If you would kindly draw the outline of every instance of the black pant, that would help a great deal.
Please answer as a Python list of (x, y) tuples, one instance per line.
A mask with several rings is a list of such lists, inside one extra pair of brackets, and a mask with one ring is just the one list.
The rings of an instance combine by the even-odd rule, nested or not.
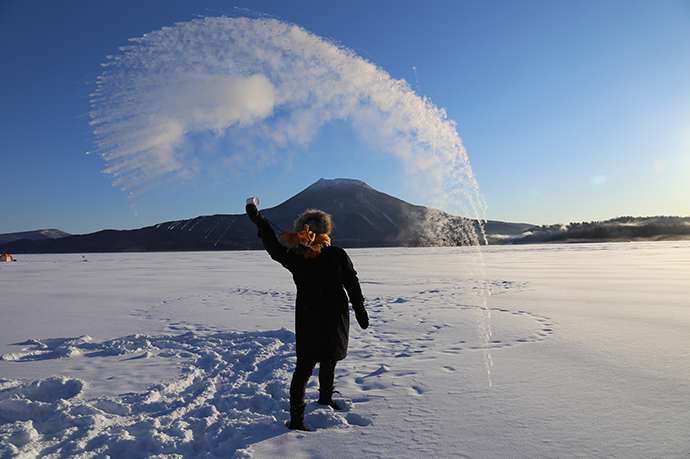
[[(313, 359), (298, 357), (295, 371), (294, 371), (290, 387), (290, 405), (292, 409), (304, 406), (304, 401), (306, 386), (309, 379), (315, 366), (318, 361)], [(319, 370), (319, 385), (320, 399), (325, 400), (329, 400), (332, 394), (334, 387), (334, 373), (336, 364), (336, 360), (321, 360)]]

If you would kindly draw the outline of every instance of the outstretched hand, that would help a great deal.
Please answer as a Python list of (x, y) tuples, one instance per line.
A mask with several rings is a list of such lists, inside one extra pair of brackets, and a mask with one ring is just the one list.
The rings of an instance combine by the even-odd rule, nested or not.
[(369, 319), (368, 314), (365, 308), (363, 306), (361, 307), (355, 308), (355, 313), (356, 319), (359, 325), (362, 329), (367, 329), (369, 325)]

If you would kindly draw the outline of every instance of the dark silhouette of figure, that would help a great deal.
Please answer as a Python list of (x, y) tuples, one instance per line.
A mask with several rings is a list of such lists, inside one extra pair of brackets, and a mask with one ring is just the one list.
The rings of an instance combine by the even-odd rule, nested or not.
[(316, 364), (319, 363), (319, 404), (327, 405), (337, 410), (344, 408), (333, 398), (334, 384), (334, 373), (337, 362), (346, 357), (349, 334), (349, 315), (348, 298), (352, 305), (359, 325), (364, 329), (368, 327), (369, 321), (356, 272), (350, 259), (344, 249), (330, 245), (330, 233), (333, 227), (330, 215), (317, 209), (308, 209), (295, 221), (294, 232), (281, 234), (286, 246), (279, 241), (270, 223), (258, 210), (254, 198), (249, 198), (246, 208), (247, 216), (258, 226), (258, 235), (269, 255), (292, 273), (297, 289), (295, 313), (296, 345), (297, 362), (290, 386), (290, 420), (288, 424), (289, 429), (310, 430), (304, 423), (304, 400), (306, 385)]

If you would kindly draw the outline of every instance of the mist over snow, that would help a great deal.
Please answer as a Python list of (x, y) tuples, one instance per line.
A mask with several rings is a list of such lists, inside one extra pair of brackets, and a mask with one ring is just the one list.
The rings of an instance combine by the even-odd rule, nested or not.
[[(108, 57), (91, 98), (91, 119), (98, 151), (106, 163), (105, 172), (112, 175), (114, 184), (124, 190), (133, 192), (169, 177), (193, 176), (204, 170), (237, 163), (247, 158), (280, 160), (280, 153), (307, 146), (327, 123), (338, 120), (349, 121), (363, 140), (378, 150), (394, 155), (402, 161), (409, 173), (418, 178), (433, 205), (456, 213), (484, 220), (484, 205), (466, 153), (456, 127), (443, 110), (415, 93), (404, 80), (396, 80), (383, 70), (346, 49), (294, 25), (273, 19), (206, 17), (176, 24), (131, 40), (117, 55)], [(213, 139), (222, 139), (233, 147), (213, 150)], [(478, 242), (474, 229), (465, 229)], [(212, 139), (200, 147), (199, 138)]]

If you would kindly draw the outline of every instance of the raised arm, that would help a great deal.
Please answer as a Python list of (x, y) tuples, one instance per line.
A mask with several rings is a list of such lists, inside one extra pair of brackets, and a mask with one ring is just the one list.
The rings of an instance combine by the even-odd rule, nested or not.
[(277, 238), (273, 229), (268, 221), (258, 210), (255, 203), (249, 198), (246, 207), (246, 212), (251, 221), (256, 224), (258, 231), (258, 235), (262, 240), (265, 250), (268, 252), (272, 259), (280, 263), (289, 270), (289, 258), (287, 248), (281, 244)]
[(351, 260), (345, 251), (343, 249), (343, 286), (344, 286), (355, 313), (356, 318), (361, 328), (364, 329), (368, 328), (369, 324), (369, 320), (367, 312), (364, 306), (364, 299), (356, 272), (354, 268)]

